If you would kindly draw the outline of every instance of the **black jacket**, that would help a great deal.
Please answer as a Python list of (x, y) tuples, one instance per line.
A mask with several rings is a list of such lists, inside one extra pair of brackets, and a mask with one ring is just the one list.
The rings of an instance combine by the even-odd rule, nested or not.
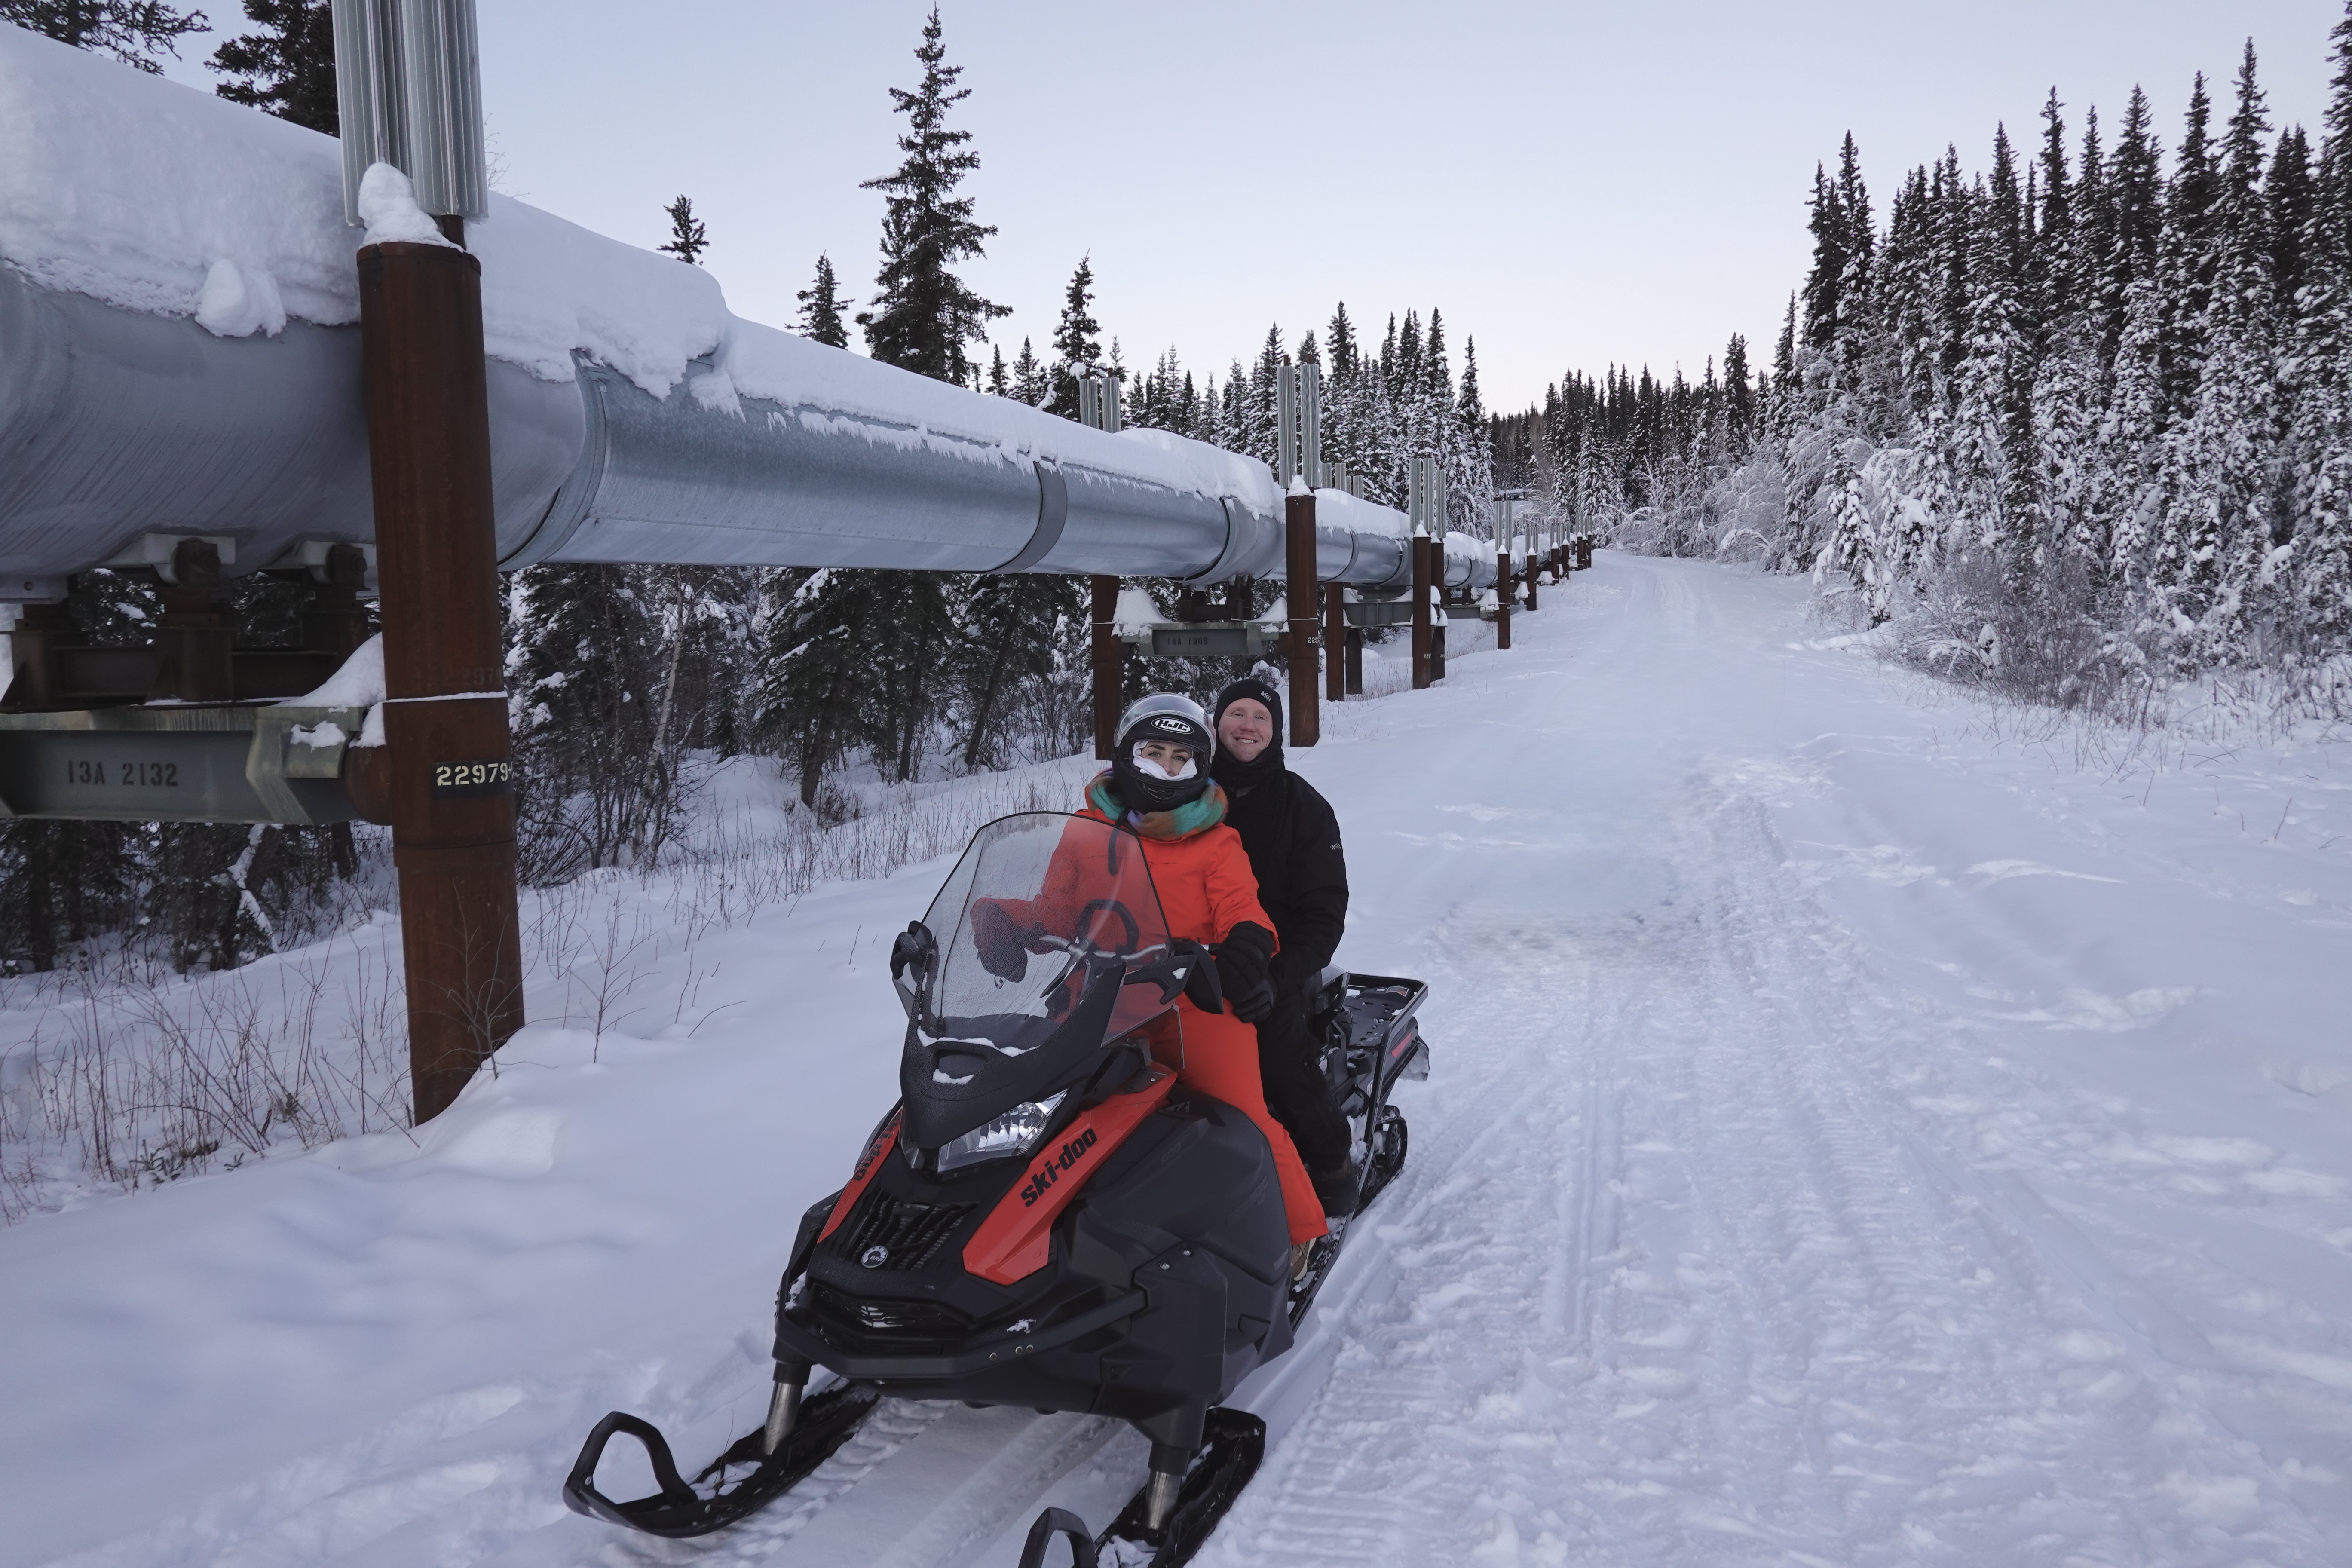
[(1270, 974), (1278, 998), (1286, 1003), (1301, 995), (1331, 960), (1343, 934), (1349, 893), (1341, 837), (1333, 808), (1313, 786), (1278, 763), (1255, 781), (1225, 783), (1229, 802), (1226, 822), (1239, 833), (1257, 879), (1259, 900), (1273, 921), (1280, 944)]

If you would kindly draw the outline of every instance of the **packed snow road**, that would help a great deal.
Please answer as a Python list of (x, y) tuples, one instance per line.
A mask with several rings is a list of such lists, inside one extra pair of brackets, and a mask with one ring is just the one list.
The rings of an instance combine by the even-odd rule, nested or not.
[[(1516, 626), (1517, 650), (1459, 658), (1445, 688), (1327, 711), (1327, 744), (1292, 759), (1339, 807), (1356, 892), (1343, 962), (1428, 979), (1435, 1073), (1406, 1096), (1412, 1159), (1354, 1237), (1297, 1352), (1245, 1393), (1277, 1435), (1264, 1468), (1199, 1561), (1213, 1564), (2345, 1563), (2352, 1545), (2352, 768), (2328, 737), (2139, 762), (2018, 732), (1824, 639), (1802, 619), (1802, 586), (1692, 564), (1607, 556)], [(563, 1514), (555, 1489), (585, 1426), (614, 1405), (649, 1415), (699, 1458), (755, 1421), (764, 1395), (767, 1299), (800, 1208), (832, 1186), (892, 1090), (898, 1024), (876, 944), (927, 900), (940, 866), (822, 892), (647, 967), (626, 1036), (537, 1026), (417, 1146), (382, 1137), (30, 1221), (1, 1234), (0, 1563), (1003, 1563), (1043, 1496), (1102, 1521), (1141, 1475), (1134, 1440), (1079, 1418), (892, 1404), (793, 1500), (702, 1543), (656, 1543)]]

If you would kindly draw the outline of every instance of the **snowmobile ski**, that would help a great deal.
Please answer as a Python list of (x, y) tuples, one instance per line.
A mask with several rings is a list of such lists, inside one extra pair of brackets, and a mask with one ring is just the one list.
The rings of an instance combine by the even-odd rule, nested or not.
[[(853, 1383), (838, 1384), (812, 1397), (800, 1409), (798, 1421), (772, 1454), (763, 1453), (764, 1430), (755, 1429), (736, 1442), (688, 1483), (682, 1479), (665, 1437), (648, 1421), (622, 1412), (609, 1413), (589, 1435), (562, 1489), (565, 1503), (575, 1512), (663, 1537), (688, 1538), (709, 1533), (752, 1513), (797, 1484), (852, 1437), (879, 1398), (872, 1387)], [(616, 1503), (594, 1487), (595, 1470), (609, 1440), (615, 1436), (633, 1436), (644, 1446), (660, 1490), (652, 1496)], [(748, 1472), (729, 1486), (729, 1472), (748, 1468)]]
[(1210, 1537), (1262, 1462), (1267, 1431), (1262, 1419), (1245, 1411), (1219, 1407), (1207, 1413), (1202, 1446), (1184, 1475), (1172, 1511), (1161, 1528), (1154, 1531), (1149, 1525), (1152, 1483), (1140, 1489), (1103, 1533), (1090, 1538), (1080, 1517), (1058, 1507), (1045, 1510), (1032, 1525), (1019, 1568), (1043, 1568), (1054, 1542), (1067, 1542), (1074, 1568), (1181, 1568)]

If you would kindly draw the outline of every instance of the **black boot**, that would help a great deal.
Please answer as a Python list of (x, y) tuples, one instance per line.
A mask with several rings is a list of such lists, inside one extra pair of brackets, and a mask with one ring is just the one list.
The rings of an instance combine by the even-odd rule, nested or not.
[(1360, 1189), (1360, 1172), (1352, 1160), (1344, 1158), (1337, 1167), (1322, 1171), (1309, 1171), (1310, 1179), (1328, 1218), (1346, 1218), (1355, 1212)]

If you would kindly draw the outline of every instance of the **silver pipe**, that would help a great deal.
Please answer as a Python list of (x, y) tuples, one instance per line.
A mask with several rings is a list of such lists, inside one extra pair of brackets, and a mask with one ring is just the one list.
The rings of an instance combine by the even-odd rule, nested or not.
[[(735, 333), (757, 343), (774, 397), (736, 394), (722, 365), (706, 359), (661, 397), (584, 359), (565, 384), (493, 359), (488, 373), (499, 545), (504, 565), (575, 562), (1043, 572), (1173, 577), (1197, 583), (1280, 574), (1284, 556), (1281, 499), (1265, 465), (1160, 431), (1104, 432), (741, 322)], [(373, 541), (358, 329), (289, 321), (276, 337), (218, 338), (188, 320), (133, 312), (46, 288), (0, 265), (0, 585), (48, 581), (108, 562), (148, 533), (226, 536), (240, 574), (285, 561), (308, 541)], [(1378, 590), (1409, 584), (1402, 513), (1334, 490), (1318, 491), (1318, 576)]]

